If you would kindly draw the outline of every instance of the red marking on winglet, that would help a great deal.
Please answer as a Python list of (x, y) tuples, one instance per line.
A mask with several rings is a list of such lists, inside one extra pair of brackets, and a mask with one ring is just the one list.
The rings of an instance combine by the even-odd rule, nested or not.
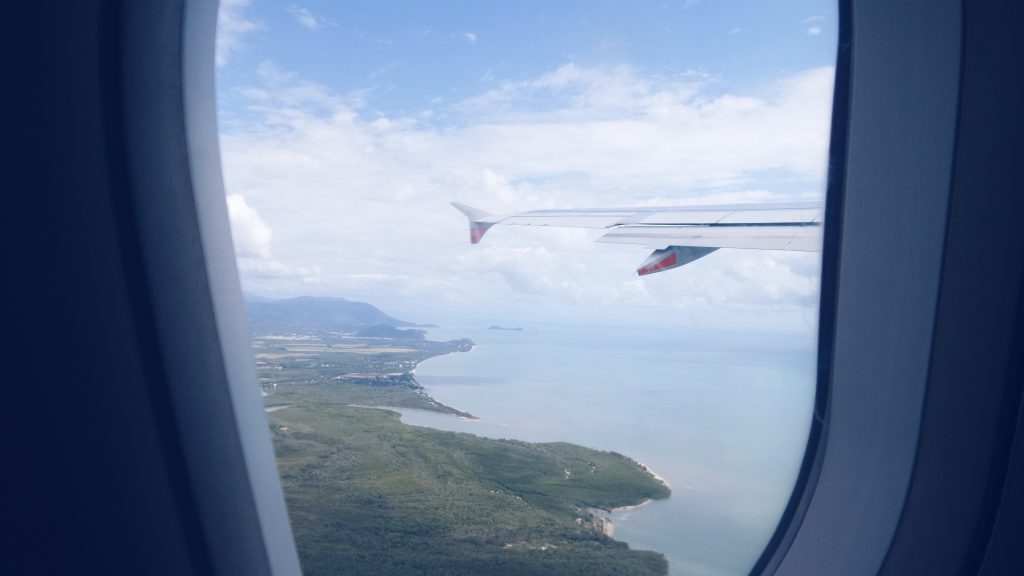
[(493, 224), (492, 223), (476, 222), (472, 222), (470, 225), (470, 239), (472, 244), (478, 244), (484, 235)]
[(677, 262), (677, 253), (673, 250), (668, 253), (665, 257), (650, 265), (638, 268), (637, 272), (639, 276), (643, 276), (665, 270), (674, 267)]

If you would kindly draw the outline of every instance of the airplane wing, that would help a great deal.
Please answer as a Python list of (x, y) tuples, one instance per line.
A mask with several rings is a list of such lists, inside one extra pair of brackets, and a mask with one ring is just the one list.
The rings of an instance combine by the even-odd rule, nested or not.
[(471, 243), (478, 244), (487, 231), (495, 225), (524, 226), (546, 226), (603, 229), (607, 230), (597, 242), (638, 244), (654, 250), (636, 271), (641, 276), (670, 269), (686, 264), (722, 248), (736, 248), (769, 250), (820, 251), (824, 209), (820, 202), (624, 208), (590, 209), (557, 209), (537, 210), (505, 215), (496, 215), (456, 202), (450, 203), (469, 218)]

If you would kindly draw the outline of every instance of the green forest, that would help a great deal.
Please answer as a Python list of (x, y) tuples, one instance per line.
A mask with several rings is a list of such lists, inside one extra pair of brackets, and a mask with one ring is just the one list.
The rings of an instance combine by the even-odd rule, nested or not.
[(405, 425), (393, 411), (330, 405), (307, 405), (273, 411), (269, 416), (287, 503), (304, 573), (310, 576), (329, 574), (366, 575), (548, 574), (555, 575), (589, 574), (644, 575), (666, 574), (668, 565), (660, 553), (632, 550), (602, 533), (602, 521), (590, 511), (640, 503), (646, 499), (668, 497), (668, 489), (637, 463), (621, 455), (563, 443), (538, 444), (492, 439)]

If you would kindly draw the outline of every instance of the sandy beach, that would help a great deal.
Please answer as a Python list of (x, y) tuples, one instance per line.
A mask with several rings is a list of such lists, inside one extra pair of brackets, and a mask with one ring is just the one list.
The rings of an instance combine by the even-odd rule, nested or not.
[(662, 477), (655, 472), (650, 468), (644, 464), (637, 462), (641, 467), (664, 485), (671, 490), (671, 485)]
[(628, 511), (641, 508), (649, 504), (655, 500), (648, 498), (638, 504), (619, 507), (613, 508), (608, 511), (611, 512), (621, 512)]

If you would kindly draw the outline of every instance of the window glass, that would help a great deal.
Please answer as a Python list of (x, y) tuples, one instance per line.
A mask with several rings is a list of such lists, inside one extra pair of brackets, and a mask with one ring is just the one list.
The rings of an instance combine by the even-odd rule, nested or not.
[[(453, 200), (500, 216), (529, 210), (792, 203), (823, 202), (836, 44), (836, 9), (832, 2), (453, 2), (285, 2), (222, 0), (218, 31), (218, 108), (227, 201), (259, 374), (300, 559), (306, 574), (747, 574), (768, 541), (790, 496), (802, 459), (814, 405), (819, 256), (815, 251), (721, 249), (675, 269), (638, 277), (637, 270), (657, 245), (598, 242), (608, 228), (497, 225), (472, 245), (466, 216), (448, 204)], [(812, 235), (821, 227), (794, 217)]]

